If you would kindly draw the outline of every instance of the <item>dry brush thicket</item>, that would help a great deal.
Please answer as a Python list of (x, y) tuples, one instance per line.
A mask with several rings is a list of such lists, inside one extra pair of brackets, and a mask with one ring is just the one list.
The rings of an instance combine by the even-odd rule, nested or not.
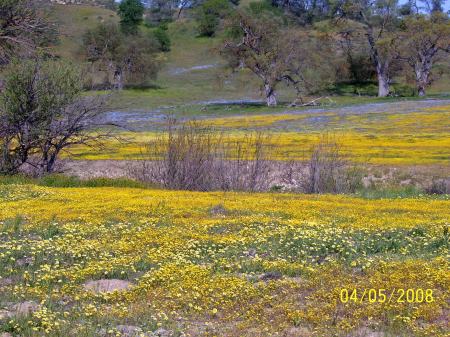
[(154, 183), (170, 189), (181, 190), (209, 191), (216, 190), (261, 191), (285, 189), (307, 193), (338, 193), (355, 192), (361, 184), (362, 175), (356, 166), (347, 160), (345, 151), (334, 136), (323, 135), (311, 150), (311, 156), (304, 161), (278, 161), (274, 159), (273, 148), (273, 134), (262, 132), (249, 133), (237, 140), (204, 124), (194, 121), (179, 123), (173, 119), (169, 119), (166, 130), (147, 145), (142, 151), (142, 157), (138, 164), (129, 168), (130, 175), (137, 180)]

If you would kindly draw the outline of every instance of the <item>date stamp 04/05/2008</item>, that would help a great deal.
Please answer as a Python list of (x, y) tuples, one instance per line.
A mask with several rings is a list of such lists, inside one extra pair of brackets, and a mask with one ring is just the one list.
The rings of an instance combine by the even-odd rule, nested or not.
[(400, 288), (386, 289), (377, 289), (373, 288), (365, 289), (355, 289), (341, 288), (339, 298), (342, 303), (378, 303), (431, 303), (435, 301), (433, 289), (424, 289), (420, 288), (414, 289), (411, 288), (407, 289)]

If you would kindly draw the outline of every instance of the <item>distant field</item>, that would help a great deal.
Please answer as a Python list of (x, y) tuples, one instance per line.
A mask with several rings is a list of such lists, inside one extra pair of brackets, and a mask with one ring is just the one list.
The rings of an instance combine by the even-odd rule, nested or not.
[[(0, 331), (13, 331), (23, 336), (98, 336), (101, 328), (113, 337), (124, 324), (146, 332), (162, 328), (179, 337), (181, 332), (186, 336), (327, 336), (343, 334), (390, 333), (396, 336), (446, 336), (450, 280), (448, 272), (448, 238), (449, 200), (429, 198), (369, 200), (346, 196), (311, 196), (289, 194), (201, 193), (123, 188), (52, 188), (29, 185), (0, 185), (0, 293), (4, 301), (14, 304), (26, 301), (38, 310), (26, 319), (2, 323)], [(373, 303), (367, 299), (342, 303), (342, 289), (358, 289), (358, 298), (362, 298), (365, 289), (384, 289), (388, 296), (396, 289), (422, 289), (424, 293), (432, 289), (431, 297), (419, 297), (420, 303), (398, 302), (399, 294), (394, 293), (390, 303), (381, 296)], [(98, 293), (96, 289), (115, 289), (120, 286), (122, 290)], [(91, 288), (100, 281), (105, 288)]]
[[(271, 141), (274, 148), (274, 160), (302, 160), (308, 156), (311, 146), (319, 141), (321, 135), (327, 133), (334, 136), (353, 161), (376, 164), (448, 164), (450, 160), (450, 105), (440, 105), (414, 110), (414, 102), (409, 102), (407, 106), (413, 112), (397, 111), (402, 103), (384, 105), (385, 110), (366, 112), (356, 107), (335, 111), (317, 112), (271, 114), (224, 117), (203, 119), (202, 123), (213, 128), (234, 140), (244, 137), (249, 132), (263, 131), (272, 135)], [(78, 159), (117, 159), (140, 159), (143, 146), (159, 133), (151, 131), (149, 132), (126, 132), (120, 134), (127, 140), (126, 144), (114, 141), (107, 144), (106, 148), (98, 152), (92, 150), (79, 148), (73, 151)], [(157, 122), (152, 122), (154, 127), (162, 126)]]

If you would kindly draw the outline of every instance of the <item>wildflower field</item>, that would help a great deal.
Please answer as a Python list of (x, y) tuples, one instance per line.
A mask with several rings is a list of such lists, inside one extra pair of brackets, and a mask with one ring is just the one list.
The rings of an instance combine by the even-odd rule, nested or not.
[[(204, 118), (198, 119), (201, 123), (222, 133), (233, 142), (243, 139), (251, 132), (263, 132), (271, 135), (270, 140), (274, 148), (273, 160), (303, 160), (308, 157), (312, 145), (318, 142), (323, 133), (333, 134), (353, 161), (357, 162), (386, 165), (447, 164), (450, 158), (450, 105), (436, 105), (424, 108), (411, 105), (397, 112), (393, 106), (386, 107), (386, 110), (376, 110), (367, 112), (357, 107), (343, 112), (330, 111), (292, 112), (271, 114)], [(79, 159), (98, 160), (127, 160), (140, 159), (143, 148), (160, 134), (158, 127), (162, 127), (164, 122), (156, 123), (152, 120), (150, 129), (137, 132), (119, 132), (120, 140), (110, 140), (102, 150), (82, 147), (70, 151)]]
[(450, 1), (284, 0), (0, 0), (0, 337), (450, 337)]
[[(8, 332), (16, 336), (121, 336), (125, 327), (136, 329), (136, 336), (157, 336), (154, 331), (176, 336), (449, 336), (449, 240), (450, 202), (447, 196), (420, 196), (415, 198), (369, 199), (339, 195), (305, 195), (301, 194), (167, 191), (138, 188), (53, 188), (27, 184), (0, 184), (0, 297), (2, 301), (0, 332)], [(33, 308), (28, 316), (13, 315), (11, 308), (24, 303)]]

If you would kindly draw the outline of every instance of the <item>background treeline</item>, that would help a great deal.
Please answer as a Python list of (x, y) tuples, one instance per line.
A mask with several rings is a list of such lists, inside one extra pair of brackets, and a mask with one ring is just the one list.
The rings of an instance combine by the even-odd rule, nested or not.
[(278, 105), (277, 92), (282, 83), (293, 89), (302, 103), (302, 97), (327, 91), (344, 81), (363, 82), (375, 81), (380, 98), (394, 94), (392, 84), (397, 77), (407, 75), (414, 84), (417, 95), (425, 95), (427, 87), (437, 76), (449, 76), (448, 60), (450, 33), (449, 15), (443, 11), (443, 1), (411, 1), (402, 5), (393, 0), (373, 0), (258, 1), (241, 4), (236, 0), (161, 1), (124, 0), (114, 6), (118, 16), (100, 20), (97, 26), (84, 29), (79, 52), (82, 62), (74, 63), (54, 54), (54, 47), (61, 37), (60, 26), (49, 17), (45, 2), (28, 0), (2, 0), (0, 4), (0, 89), (0, 172), (15, 173), (26, 164), (41, 173), (54, 171), (56, 160), (62, 151), (68, 151), (71, 146), (81, 144), (92, 146), (99, 145), (101, 139), (112, 135), (100, 131), (100, 116), (105, 110), (106, 95), (91, 97), (90, 89), (117, 89), (151, 86), (174, 43), (170, 38), (169, 29), (172, 21), (185, 20), (195, 23), (198, 36), (204, 39), (213, 38), (217, 43), (215, 50), (233, 72), (247, 71), (257, 79), (268, 106)]
[[(268, 105), (277, 105), (277, 88), (281, 81), (292, 87), (300, 97), (335, 87), (342, 81), (361, 83), (376, 82), (379, 97), (393, 95), (392, 84), (400, 76), (415, 84), (417, 95), (425, 95), (427, 88), (436, 77), (448, 75), (450, 25), (448, 13), (443, 10), (444, 0), (416, 0), (401, 4), (393, 0), (308, 0), (262, 0), (240, 4), (240, 0), (124, 0), (118, 4), (108, 4), (114, 7), (120, 19), (107, 18), (100, 21), (97, 27), (85, 30), (80, 53), (85, 64), (89, 65), (89, 73), (98, 76), (87, 76), (86, 88), (101, 89), (150, 86), (161, 68), (172, 45), (169, 29), (171, 22), (177, 20), (195, 21), (198, 37), (213, 37), (219, 42), (216, 50), (234, 71), (249, 70), (260, 80), (260, 86)], [(14, 58), (32, 57), (37, 51), (51, 58), (51, 46), (57, 44), (59, 27), (49, 19), (42, 1), (24, 0), (4, 0), (0, 5), (2, 28), (0, 32), (0, 63), (3, 68)]]
[[(86, 34), (85, 45), (87, 59), (102, 69), (110, 68), (105, 83), (122, 89), (124, 82), (130, 85), (147, 85), (145, 79), (153, 79), (159, 66), (157, 53), (170, 51), (171, 43), (167, 28), (171, 21), (182, 19), (195, 20), (199, 37), (217, 37), (222, 41), (217, 50), (227, 61), (232, 70), (248, 69), (260, 79), (261, 89), (269, 106), (277, 104), (277, 87), (282, 81), (295, 89), (300, 97), (327, 89), (340, 82), (368, 83), (375, 82), (378, 88), (378, 96), (383, 97), (394, 94), (391, 83), (400, 76), (406, 77), (415, 86), (417, 95), (425, 95), (427, 86), (437, 77), (448, 74), (448, 68), (436, 68), (435, 64), (444, 58), (448, 59), (450, 28), (448, 14), (443, 11), (443, 1), (410, 1), (404, 4), (389, 0), (366, 1), (326, 0), (305, 1), (301, 0), (269, 0), (250, 2), (245, 7), (236, 0), (152, 1), (124, 0), (118, 6), (120, 33), (117, 25), (104, 23)], [(138, 45), (145, 46), (141, 51), (122, 45), (121, 39), (129, 45), (135, 39), (139, 39)], [(115, 37), (113, 41), (105, 41), (104, 35)], [(123, 39), (121, 34), (135, 37)], [(143, 26), (150, 28), (146, 30), (138, 28)]]

